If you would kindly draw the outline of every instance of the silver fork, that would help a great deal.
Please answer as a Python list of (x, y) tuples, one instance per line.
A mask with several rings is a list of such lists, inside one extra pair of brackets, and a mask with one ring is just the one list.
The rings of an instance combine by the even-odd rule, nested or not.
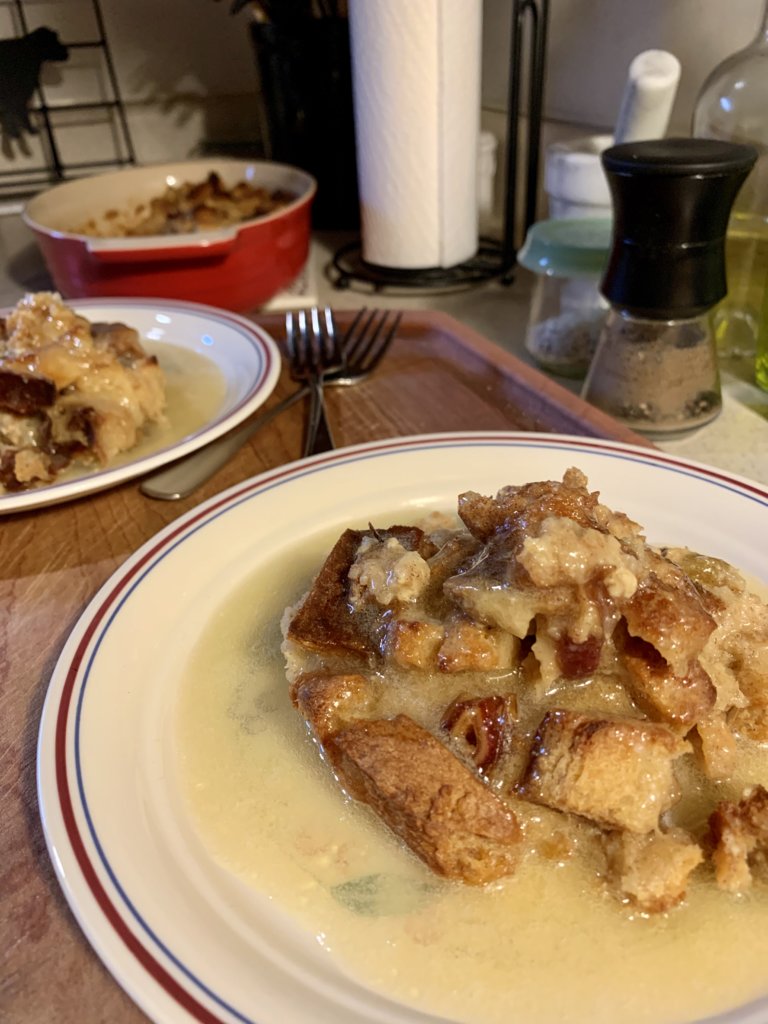
[(401, 312), (391, 320), (388, 311), (371, 310), (363, 307), (356, 315), (347, 330), (341, 345), (336, 341), (334, 321), (330, 310), (325, 310), (326, 322), (324, 327), (319, 327), (316, 320), (310, 328), (299, 319), (298, 325), (287, 324), (287, 340), (294, 378), (300, 380), (310, 378), (310, 386), (314, 386), (313, 405), (310, 411), (303, 453), (305, 457), (334, 449), (334, 443), (322, 394), (324, 385), (350, 385), (358, 382), (372, 371), (384, 355), (395, 335), (402, 317)]
[(303, 451), (304, 457), (334, 448), (334, 444), (325, 408), (323, 389), (326, 375), (342, 370), (344, 366), (344, 355), (338, 340), (332, 313), (327, 306), (321, 314), (317, 307), (312, 307), (308, 313), (302, 309), (296, 314), (289, 312), (286, 316), (286, 342), (293, 379), (310, 387), (310, 404)]
[(392, 320), (389, 312), (375, 309), (370, 312), (364, 307), (359, 310), (345, 333), (342, 345), (344, 365), (339, 371), (326, 376), (325, 383), (335, 385), (349, 385), (357, 383), (373, 371), (387, 352), (396, 334), (402, 318), (402, 313), (397, 313)]
[[(166, 500), (176, 500), (186, 497), (210, 478), (256, 433), (283, 412), (307, 396), (310, 387), (304, 385), (270, 409), (251, 418), (229, 432), (200, 449), (147, 477), (140, 486), (141, 492), (148, 497)], [(400, 312), (392, 319), (387, 311), (379, 313), (375, 310), (366, 316), (367, 310), (361, 309), (351, 323), (342, 340), (342, 349), (345, 354), (345, 365), (339, 370), (325, 376), (324, 386), (353, 385), (368, 377), (377, 367), (386, 354), (396, 334), (402, 316)]]

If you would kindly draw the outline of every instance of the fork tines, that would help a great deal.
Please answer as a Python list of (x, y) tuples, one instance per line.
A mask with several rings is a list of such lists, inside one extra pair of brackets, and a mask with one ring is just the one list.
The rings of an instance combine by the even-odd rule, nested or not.
[(286, 341), (290, 357), (295, 368), (317, 373), (340, 361), (341, 355), (332, 311), (330, 307), (325, 307), (322, 311), (314, 305), (308, 310), (302, 309), (295, 313), (290, 310), (286, 315)]
[(343, 341), (344, 354), (348, 363), (354, 364), (364, 371), (367, 367), (375, 365), (383, 352), (390, 344), (398, 328), (402, 318), (402, 313), (398, 312), (394, 319), (384, 331), (390, 311), (374, 309), (369, 312), (365, 306), (359, 310), (345, 333)]

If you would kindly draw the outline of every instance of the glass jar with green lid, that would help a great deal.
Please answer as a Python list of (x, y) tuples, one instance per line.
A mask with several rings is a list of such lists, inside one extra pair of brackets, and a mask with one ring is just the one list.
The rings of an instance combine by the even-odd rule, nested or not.
[(571, 378), (582, 378), (587, 372), (608, 307), (598, 288), (605, 267), (611, 240), (611, 219), (578, 218), (544, 220), (531, 225), (517, 258), (519, 264), (537, 275), (532, 296), (525, 344), (528, 352), (538, 365), (549, 372)]

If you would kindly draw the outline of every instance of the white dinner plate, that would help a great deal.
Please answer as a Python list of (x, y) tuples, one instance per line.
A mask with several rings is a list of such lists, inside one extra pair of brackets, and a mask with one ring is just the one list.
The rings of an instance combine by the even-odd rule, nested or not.
[[(203, 446), (234, 427), (266, 401), (276, 385), (280, 372), (280, 355), (274, 340), (260, 327), (241, 316), (209, 306), (172, 300), (119, 298), (72, 300), (69, 305), (90, 321), (122, 322), (138, 331), (142, 342), (159, 360), (162, 368), (167, 357), (167, 376), (176, 393), (183, 396), (187, 376), (191, 385), (193, 371), (185, 361), (185, 353), (191, 353), (207, 361), (219, 376), (214, 381), (217, 393), (215, 404), (193, 420), (191, 429), (166, 444), (161, 440), (140, 445), (139, 454), (123, 453), (114, 466), (101, 469), (75, 469), (52, 483), (21, 492), (0, 494), (0, 514), (15, 512), (69, 500), (105, 489), (151, 471)], [(173, 408), (169, 408), (169, 421), (173, 416)]]
[[(38, 780), (40, 808), (50, 855), (67, 898), (89, 940), (112, 974), (153, 1021), (164, 1024), (355, 1024), (414, 1024), (436, 1019), (401, 1003), (390, 1001), (347, 976), (313, 934), (298, 924), (267, 894), (248, 894), (208, 855), (180, 798), (171, 724), (187, 660), (197, 638), (245, 581), (259, 581), (262, 566), (290, 556), (303, 541), (401, 510), (403, 523), (430, 509), (454, 510), (457, 494), (469, 488), (491, 494), (505, 484), (557, 478), (572, 464), (582, 469), (605, 503), (642, 523), (650, 540), (683, 545), (718, 556), (768, 582), (768, 489), (748, 480), (649, 449), (593, 439), (548, 435), (482, 432), (420, 436), (373, 442), (282, 466), (229, 489), (174, 521), (131, 556), (95, 596), (68, 639), (50, 681), (39, 733)], [(745, 1024), (768, 1019), (768, 999), (716, 1019)], [(524, 1023), (510, 1009), (509, 1024)]]

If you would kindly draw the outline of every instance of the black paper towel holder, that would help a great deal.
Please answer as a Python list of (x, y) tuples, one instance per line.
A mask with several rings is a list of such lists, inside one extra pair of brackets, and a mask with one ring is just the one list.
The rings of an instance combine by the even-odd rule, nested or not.
[[(362, 258), (362, 241), (357, 239), (342, 246), (334, 254), (326, 269), (326, 275), (335, 288), (378, 292), (417, 291), (436, 293), (466, 290), (495, 278), (507, 286), (513, 282), (518, 248), (536, 216), (547, 33), (549, 16), (549, 0), (512, 0), (512, 20), (507, 113), (506, 164), (502, 240), (480, 237), (477, 254), (456, 266), (412, 269), (385, 267), (369, 263)], [(520, 128), (519, 123), (524, 59), (527, 59), (527, 103), (524, 195), (518, 197), (520, 156)], [(518, 232), (518, 201), (522, 199), (522, 231)], [(526, 18), (530, 23), (527, 39), (528, 47), (526, 54)]]

